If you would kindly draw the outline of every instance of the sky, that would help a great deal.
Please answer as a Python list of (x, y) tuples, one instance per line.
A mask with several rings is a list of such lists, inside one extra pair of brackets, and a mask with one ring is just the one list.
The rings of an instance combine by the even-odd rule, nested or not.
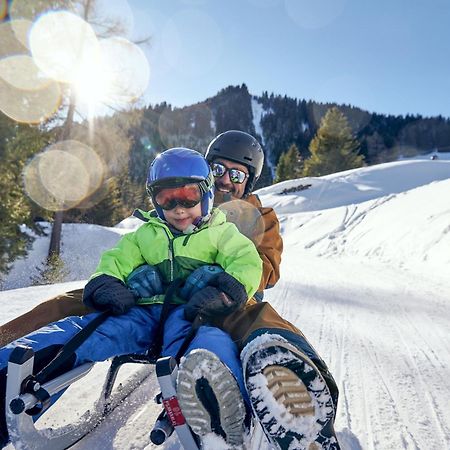
[(152, 104), (163, 101), (179, 107), (202, 101), (229, 85), (247, 84), (251, 94), (261, 95), (263, 91), (303, 99), (350, 104), (372, 112), (391, 114), (419, 114), (425, 116), (442, 115), (450, 118), (450, 3), (446, 0), (380, 0), (375, 2), (366, 0), (242, 0), (129, 0), (127, 9), (123, 6), (125, 0), (114, 0), (128, 16), (136, 37), (150, 36), (151, 42), (144, 48), (150, 63), (150, 80), (145, 99)]
[[(316, 178), (286, 181), (258, 191), (263, 204), (274, 207), (280, 219), (284, 245), (280, 280), (275, 287), (266, 291), (265, 297), (279, 313), (300, 328), (328, 365), (339, 387), (340, 395), (335, 426), (342, 450), (409, 450), (442, 449), (450, 447), (450, 392), (448, 381), (450, 374), (450, 356), (447, 343), (450, 324), (449, 292), (450, 248), (448, 193), (450, 186), (450, 158), (431, 161), (425, 157), (372, 166)], [(127, 219), (112, 228), (83, 224), (63, 224), (63, 258), (71, 272), (67, 283), (30, 287), (26, 279), (20, 279), (20, 271), (30, 275), (30, 270), (46, 257), (47, 236), (38, 239), (25, 265), (18, 266), (12, 273), (11, 285), (23, 288), (0, 291), (0, 323), (8, 321), (49, 297), (83, 285), (91, 270), (87, 262), (97, 260), (101, 251), (111, 246), (126, 232), (136, 228), (136, 221)], [(150, 444), (148, 436), (160, 408), (152, 401), (159, 387), (151, 374), (131, 396), (96, 429), (72, 448), (76, 450), (105, 449), (181, 449), (174, 434), (161, 448)], [(62, 397), (37, 423), (39, 429), (75, 423), (86, 409), (92, 410), (98, 397), (108, 363), (99, 363), (88, 376), (72, 386)], [(130, 372), (146, 370), (136, 365), (119, 373), (121, 383), (128, 387)], [(306, 181), (312, 186), (284, 196), (280, 191)], [(269, 450), (266, 445), (252, 438), (249, 450)], [(209, 448), (223, 450), (224, 446), (217, 440)]]

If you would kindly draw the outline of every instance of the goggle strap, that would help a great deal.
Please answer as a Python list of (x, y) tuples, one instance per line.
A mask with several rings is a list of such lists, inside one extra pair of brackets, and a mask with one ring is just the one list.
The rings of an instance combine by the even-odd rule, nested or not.
[(200, 191), (202, 195), (209, 191), (213, 185), (214, 183), (214, 177), (212, 171), (210, 170), (207, 178), (199, 183), (198, 184)]

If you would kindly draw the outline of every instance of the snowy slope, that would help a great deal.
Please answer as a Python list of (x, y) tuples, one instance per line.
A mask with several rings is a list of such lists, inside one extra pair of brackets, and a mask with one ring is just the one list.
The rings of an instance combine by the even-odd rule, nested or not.
[[(440, 180), (444, 180), (450, 178), (450, 160), (439, 160), (435, 161), (425, 160), (411, 160), (388, 163), (351, 170), (318, 178), (310, 177), (282, 182), (270, 187), (260, 189), (258, 193), (264, 198), (266, 204), (275, 208), (278, 213), (291, 213), (322, 210), (347, 205), (360, 203), (393, 194), (399, 193)], [(301, 185), (312, 185), (308, 189), (289, 194), (279, 195), (283, 190), (292, 188)]]
[[(288, 181), (259, 191), (263, 204), (275, 206), (280, 216), (285, 247), (280, 282), (267, 292), (266, 299), (284, 316), (300, 328), (328, 364), (338, 383), (341, 392), (336, 427), (344, 450), (413, 449), (434, 450), (450, 448), (450, 387), (450, 350), (449, 345), (450, 307), (450, 161), (440, 160), (406, 161), (380, 165), (308, 180), (312, 188), (285, 195), (278, 194), (285, 188), (303, 183), (307, 180)], [(158, 388), (151, 376), (122, 408), (88, 437), (74, 447), (80, 450), (98, 449), (150, 449), (148, 435), (158, 410), (152, 399)], [(86, 279), (90, 274), (84, 266), (135, 224), (128, 221), (119, 228), (85, 226), (80, 232), (76, 231), (79, 226), (69, 225), (64, 233), (64, 249), (70, 248), (75, 279)], [(47, 297), (83, 284), (75, 282), (69, 284), (0, 291), (0, 321), (5, 322)], [(67, 405), (57, 404), (40, 426), (54, 425), (73, 420), (73, 413), (94, 402), (102, 376), (94, 372), (89, 381), (73, 387), (65, 394)], [(26, 285), (26, 281), (18, 281), (19, 270), (15, 267), (16, 275), (9, 278), (10, 285)], [(41, 255), (38, 242), (31, 257), (35, 265)], [(176, 439), (171, 438), (164, 448), (179, 449)], [(96, 371), (106, 370), (98, 364)], [(79, 256), (88, 251), (85, 260)]]

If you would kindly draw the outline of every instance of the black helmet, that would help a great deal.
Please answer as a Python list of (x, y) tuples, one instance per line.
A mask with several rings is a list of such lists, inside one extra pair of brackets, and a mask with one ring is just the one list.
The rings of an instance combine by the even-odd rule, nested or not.
[(228, 159), (244, 165), (249, 169), (249, 177), (244, 194), (246, 196), (251, 193), (256, 182), (261, 174), (264, 161), (264, 153), (262, 148), (258, 141), (252, 136), (245, 132), (234, 130), (230, 130), (220, 134), (212, 140), (207, 149), (205, 157), (209, 163), (218, 158)]

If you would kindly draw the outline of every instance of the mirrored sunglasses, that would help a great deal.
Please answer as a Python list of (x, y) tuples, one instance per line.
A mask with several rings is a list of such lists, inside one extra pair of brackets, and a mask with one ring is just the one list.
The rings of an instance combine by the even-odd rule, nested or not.
[(223, 176), (228, 172), (229, 174), (230, 182), (238, 184), (242, 184), (249, 175), (249, 174), (245, 172), (238, 169), (232, 168), (228, 168), (222, 164), (218, 163), (211, 163), (211, 167), (214, 177), (219, 178)]
[(154, 201), (164, 210), (172, 210), (178, 205), (184, 208), (191, 208), (200, 203), (202, 195), (199, 186), (196, 184), (189, 184), (181, 187), (169, 188), (164, 188), (158, 191), (154, 196)]

